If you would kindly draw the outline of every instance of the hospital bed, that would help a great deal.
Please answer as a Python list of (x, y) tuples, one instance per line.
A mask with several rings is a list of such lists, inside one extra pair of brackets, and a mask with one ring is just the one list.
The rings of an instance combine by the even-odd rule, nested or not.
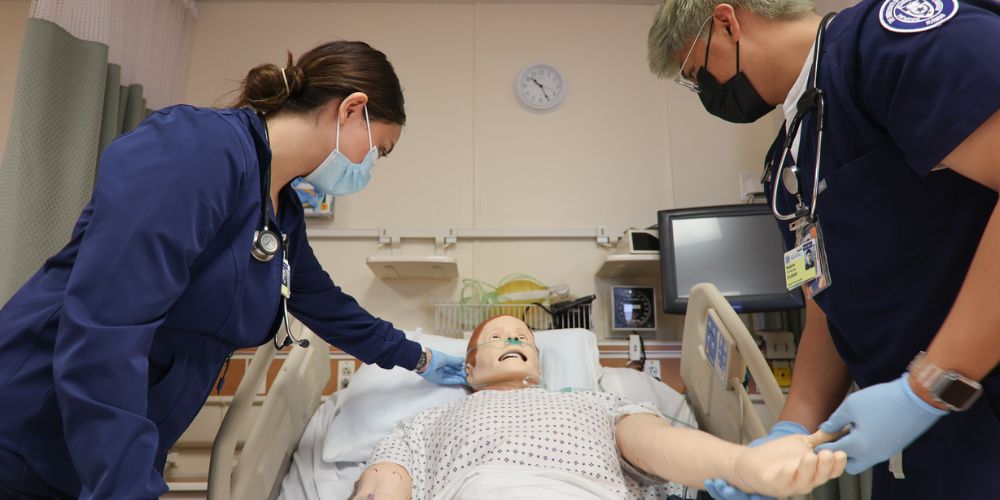
[[(322, 443), (315, 440), (315, 450), (297, 450), (301, 443), (306, 447), (304, 435), (318, 431), (310, 420), (315, 414), (327, 413), (337, 419), (348, 403), (329, 401), (320, 408), (322, 392), (330, 377), (329, 346), (305, 328), (299, 334), (311, 342), (309, 348), (294, 347), (277, 375), (257, 418), (247, 434), (245, 420), (275, 355), (275, 348), (269, 343), (258, 349), (237, 391), (214, 443), (208, 482), (208, 499), (213, 500), (260, 500), (277, 498), (294, 454), (319, 457)], [(682, 349), (681, 369), (691, 410), (673, 408), (671, 419), (685, 418), (684, 411), (691, 411), (702, 429), (727, 440), (744, 443), (764, 435), (779, 414), (784, 402), (784, 397), (762, 354), (742, 321), (718, 290), (708, 283), (693, 287), (686, 316)], [(766, 409), (761, 416), (754, 408), (750, 396), (744, 388), (743, 379), (747, 369), (756, 381)], [(365, 366), (353, 378), (349, 389), (362, 389), (354, 384), (366, 384), (359, 379)], [(247, 439), (238, 460), (234, 460), (236, 450), (244, 434)], [(378, 418), (377, 406), (371, 406), (367, 414)], [(349, 428), (343, 436), (355, 439)], [(597, 356), (596, 343), (593, 339), (593, 356)], [(360, 474), (360, 465), (350, 472)], [(379, 373), (376, 366), (367, 373)], [(382, 394), (373, 394), (372, 402)], [(331, 396), (336, 399), (344, 390)]]

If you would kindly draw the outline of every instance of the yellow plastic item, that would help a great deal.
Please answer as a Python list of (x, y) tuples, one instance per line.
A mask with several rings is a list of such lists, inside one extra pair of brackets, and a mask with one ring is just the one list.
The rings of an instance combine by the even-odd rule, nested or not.
[(792, 362), (789, 360), (772, 360), (772, 370), (780, 388), (790, 388), (792, 381)]
[[(503, 279), (495, 290), (496, 297), (498, 305), (507, 306), (496, 308), (492, 315), (503, 314), (510, 314), (523, 319), (529, 304), (542, 303), (549, 296), (548, 287), (533, 278), (523, 275), (513, 275)], [(513, 305), (522, 305), (526, 307), (509, 307)]]

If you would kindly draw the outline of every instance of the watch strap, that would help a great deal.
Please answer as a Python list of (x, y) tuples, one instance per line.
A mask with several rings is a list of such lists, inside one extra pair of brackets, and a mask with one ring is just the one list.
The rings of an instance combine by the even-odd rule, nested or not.
[(422, 349), (420, 356), (416, 365), (415, 370), (418, 373), (422, 373), (425, 369), (427, 365), (428, 361), (428, 354), (426, 349)]

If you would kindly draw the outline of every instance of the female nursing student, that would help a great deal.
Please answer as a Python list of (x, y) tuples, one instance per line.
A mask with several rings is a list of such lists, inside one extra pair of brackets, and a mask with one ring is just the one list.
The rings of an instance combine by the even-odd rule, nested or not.
[[(786, 259), (797, 259), (807, 250), (816, 251), (817, 276), (787, 276), (790, 287), (803, 283), (807, 293), (806, 320), (788, 402), (767, 439), (786, 434), (851, 429), (848, 435), (818, 448), (846, 451), (849, 474), (874, 466), (872, 499), (1000, 499), (1000, 258), (1000, 91), (1000, 3), (990, 0), (864, 0), (831, 18), (816, 16), (811, 0), (665, 0), (648, 38), (651, 69), (660, 74), (679, 72), (678, 82), (697, 92), (707, 112), (732, 122), (753, 122), (780, 104), (786, 121), (767, 159), (763, 180), (788, 245)], [(716, 498), (747, 498), (727, 484), (712, 481), (707, 485)], [(852, 378), (862, 389), (845, 398)]]
[(318, 190), (341, 197), (367, 185), (375, 159), (392, 151), (405, 123), (404, 101), (398, 77), (384, 54), (361, 42), (333, 42), (315, 48), (284, 68), (265, 64), (249, 71), (233, 109), (203, 109), (179, 105), (154, 113), (132, 132), (114, 141), (102, 155), (94, 191), (65, 248), (47, 261), (0, 312), (0, 498), (155, 498), (167, 491), (162, 475), (167, 452), (198, 412), (232, 351), (284, 338), (284, 345), (297, 342), (278, 332), (287, 309), (325, 340), (368, 363), (414, 369), (434, 383), (463, 383), (462, 359), (423, 349), (389, 323), (371, 315), (333, 283), (321, 267), (307, 241), (301, 205), (288, 183), (305, 175)]

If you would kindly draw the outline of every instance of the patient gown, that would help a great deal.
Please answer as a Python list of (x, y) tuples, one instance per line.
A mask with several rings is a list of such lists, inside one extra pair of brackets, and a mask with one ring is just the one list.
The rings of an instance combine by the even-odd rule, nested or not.
[(403, 465), (413, 479), (413, 500), (435, 500), (479, 498), (501, 494), (503, 498), (534, 498), (543, 493), (548, 500), (564, 498), (615, 499), (667, 498), (671, 495), (683, 496), (685, 488), (644, 473), (628, 464), (617, 451), (614, 429), (620, 418), (632, 414), (659, 414), (652, 405), (632, 403), (613, 394), (594, 392), (556, 392), (535, 388), (506, 391), (481, 391), (448, 405), (430, 409), (402, 422), (377, 445), (368, 464), (388, 462)]

